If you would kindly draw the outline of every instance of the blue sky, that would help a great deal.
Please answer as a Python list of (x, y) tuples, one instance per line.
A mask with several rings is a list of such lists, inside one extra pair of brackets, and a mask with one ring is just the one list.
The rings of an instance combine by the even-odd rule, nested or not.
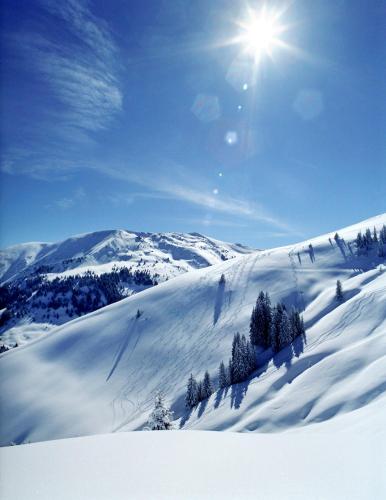
[(386, 80), (386, 10), (384, 0), (328, 0), (269, 2), (269, 12), (281, 12), (281, 46), (273, 47), (271, 55), (263, 54), (258, 63), (237, 37), (244, 32), (239, 23), (249, 19), (248, 8), (260, 13), (263, 2), (184, 0), (147, 1), (54, 0), (2, 1), (1, 164), (1, 247), (25, 241), (54, 241), (78, 233), (113, 228), (152, 231), (200, 232), (222, 240), (237, 241), (257, 247), (278, 246), (329, 231), (385, 211), (386, 187), (386, 106), (385, 102)]

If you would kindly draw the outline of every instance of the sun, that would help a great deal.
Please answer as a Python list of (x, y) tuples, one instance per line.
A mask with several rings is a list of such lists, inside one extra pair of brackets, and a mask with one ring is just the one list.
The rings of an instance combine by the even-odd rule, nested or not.
[(280, 35), (285, 29), (284, 25), (280, 22), (281, 12), (277, 11), (269, 11), (265, 6), (259, 11), (249, 10), (247, 18), (245, 21), (239, 23), (241, 30), (239, 40), (244, 46), (246, 51), (258, 61), (263, 55), (267, 55), (271, 56), (274, 48), (282, 44), (280, 39)]

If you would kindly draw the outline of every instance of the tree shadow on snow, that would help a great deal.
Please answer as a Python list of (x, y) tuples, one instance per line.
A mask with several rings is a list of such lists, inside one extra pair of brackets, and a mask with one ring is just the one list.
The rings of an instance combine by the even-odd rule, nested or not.
[(220, 316), (224, 300), (225, 284), (225, 282), (219, 282), (216, 294), (215, 304), (214, 307), (213, 324), (215, 325), (217, 322)]
[(281, 366), (285, 365), (287, 369), (288, 369), (291, 364), (291, 360), (293, 356), (294, 352), (292, 346), (292, 344), (290, 344), (283, 348), (283, 349), (273, 356), (273, 363), (278, 370)]
[(208, 401), (210, 399), (205, 399), (199, 403), (197, 416), (199, 417), (197, 418), (201, 418), (201, 417), (205, 411), (206, 407), (207, 407)]
[(216, 409), (219, 407), (221, 400), (227, 396), (228, 390), (230, 388), (221, 388), (223, 389), (219, 389), (216, 393), (216, 395), (214, 403), (214, 408)]
[(244, 398), (247, 393), (249, 384), (250, 382), (250, 378), (249, 380), (235, 384), (231, 386), (231, 408), (238, 409), (239, 409)]
[(190, 410), (186, 410), (183, 414), (181, 418), (179, 427), (180, 429), (183, 428), (187, 421), (189, 420), (192, 413), (193, 409), (188, 409)]
[(303, 354), (305, 341), (305, 336), (301, 335), (299, 335), (292, 343), (292, 348), (294, 356), (298, 358), (299, 357), (302, 352)]

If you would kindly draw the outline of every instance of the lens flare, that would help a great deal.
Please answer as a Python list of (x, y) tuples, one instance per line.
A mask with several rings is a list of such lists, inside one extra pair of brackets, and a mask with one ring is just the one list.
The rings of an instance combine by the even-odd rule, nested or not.
[(280, 20), (284, 11), (273, 10), (269, 10), (265, 4), (259, 11), (249, 9), (246, 19), (238, 24), (241, 29), (241, 33), (237, 41), (244, 45), (246, 52), (253, 56), (255, 60), (260, 60), (262, 56), (267, 55), (271, 56), (275, 47), (282, 46), (283, 42), (280, 38), (281, 33), (287, 30)]

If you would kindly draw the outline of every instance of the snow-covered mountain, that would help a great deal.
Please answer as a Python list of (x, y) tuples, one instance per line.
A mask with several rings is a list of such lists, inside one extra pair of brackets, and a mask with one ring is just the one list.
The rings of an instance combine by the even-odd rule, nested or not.
[(0, 279), (3, 283), (0, 289), (0, 310), (7, 311), (0, 319), (0, 337), (6, 347), (23, 344), (38, 335), (36, 324), (41, 325), (41, 330), (46, 331), (54, 324), (62, 324), (75, 317), (80, 316), (191, 270), (206, 267), (253, 251), (245, 246), (218, 241), (198, 234), (158, 233), (139, 233), (119, 230), (80, 235), (54, 244), (42, 243), (30, 243), (14, 246), (0, 252)]
[[(340, 231), (336, 240), (333, 233), (290, 246), (244, 255), (204, 269), (195, 270), (56, 328), (45, 337), (2, 355), (1, 443), (34, 441), (143, 428), (152, 406), (155, 393), (161, 389), (175, 412), (176, 424), (185, 429), (256, 431), (276, 431), (323, 421), (359, 408), (385, 397), (386, 363), (386, 280), (384, 250), (379, 240), (361, 250), (354, 241), (358, 232), (375, 227), (378, 232), (386, 221), (386, 213)], [(259, 368), (247, 381), (215, 393), (190, 413), (186, 414), (183, 400), (187, 379), (190, 373), (201, 377), (207, 369), (215, 379), (220, 360), (227, 361), (233, 336), (236, 331), (248, 335), (251, 311), (260, 290), (268, 291), (273, 302), (283, 301), (287, 307), (294, 305), (302, 310), (307, 332), (305, 345), (293, 344), (272, 358), (267, 351), (259, 356)], [(343, 284), (344, 302), (336, 301), (335, 291), (338, 278)], [(219, 283), (222, 273), (226, 284)]]
[(242, 254), (250, 253), (252, 250), (240, 244), (230, 244), (207, 237), (197, 233), (184, 234), (180, 233), (147, 233), (122, 230), (109, 230), (79, 235), (56, 243), (27, 243), (13, 246), (0, 251), (0, 282), (11, 281), (37, 272), (48, 274), (53, 278), (60, 274), (66, 276), (91, 271), (97, 274), (108, 272), (115, 266), (135, 267), (139, 266), (151, 270), (153, 274), (158, 273), (162, 281), (193, 269), (203, 268)]

